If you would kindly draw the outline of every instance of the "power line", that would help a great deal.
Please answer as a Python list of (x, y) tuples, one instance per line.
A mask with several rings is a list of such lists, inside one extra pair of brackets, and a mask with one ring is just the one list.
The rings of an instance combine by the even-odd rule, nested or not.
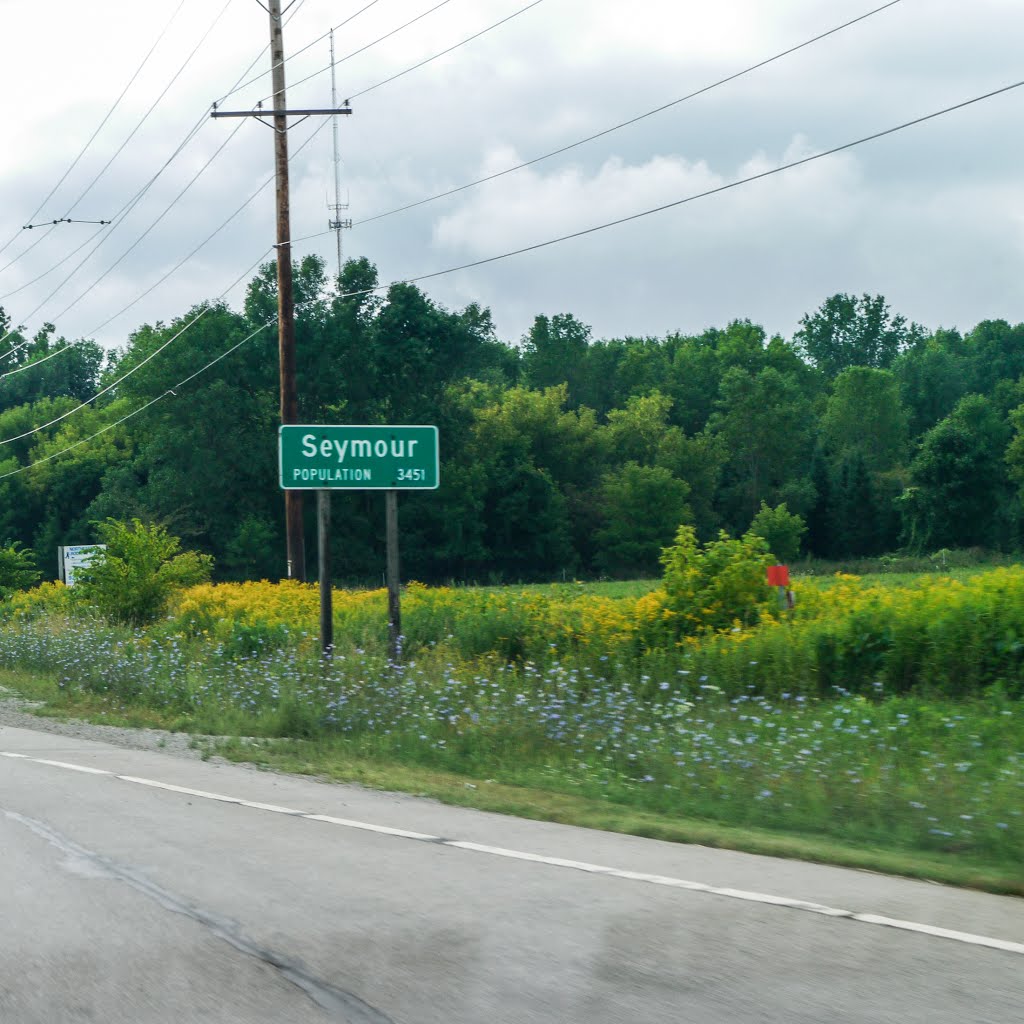
[[(167, 33), (187, 0), (181, 0), (171, 17), (159, 34), (156, 40), (108, 112), (57, 183), (50, 191), (28, 220), (34, 220), (75, 168), (119, 105), (152, 56), (154, 52)], [(0, 248), (1, 254), (19, 237), (20, 231)]]
[[(327, 32), (292, 54), (285, 60), (285, 64), (314, 46), (318, 43), (329, 37), (330, 33), (343, 27), (377, 4), (381, 0), (373, 0)], [(220, 106), (226, 99), (250, 85), (260, 81), (273, 71), (273, 66), (270, 70), (263, 72), (240, 84), (236, 84), (231, 90), (218, 99), (214, 105), (216, 107)], [(450, 0), (444, 0), (445, 4)]]
[(175, 395), (177, 390), (183, 387), (215, 365), (232, 354), (274, 323), (277, 318), (271, 318), (233, 346), (175, 385), (161, 394), (153, 398), (132, 412), (109, 424), (92, 434), (75, 442), (64, 449), (7, 473), (0, 475), (0, 480), (6, 479), (51, 461), (98, 437), (124, 423), (170, 395)]
[[(103, 388), (76, 407), (47, 422), (15, 436), (0, 440), (0, 447), (7, 444), (29, 437), (58, 423), (87, 407), (122, 383), (157, 356), (207, 314), (211, 308), (208, 304), (189, 322), (123, 375)], [(222, 299), (227, 294), (258, 265), (259, 260), (240, 274), (221, 294), (218, 299)], [(266, 250), (260, 257), (260, 261), (265, 257), (270, 250)]]
[[(205, 125), (207, 119), (204, 115), (193, 127), (160, 169), (113, 217), (113, 226), (106, 233), (107, 238), (119, 226), (176, 158)], [(31, 311), (26, 319), (30, 319), (58, 293), (77, 273), (99, 248), (103, 240), (101, 239), (60, 283)], [(8, 298), (46, 276), (77, 253), (94, 239), (105, 232), (102, 226), (84, 242), (55, 265), (35, 279), (20, 286), (0, 298)], [(6, 353), (0, 355), (0, 359), (9, 358), (26, 345), (30, 344), (30, 338), (18, 345), (13, 347)], [(0, 344), (13, 334), (16, 328), (12, 327), (0, 339)]]
[[(111, 322), (112, 320), (121, 315), (165, 281), (210, 241), (217, 234), (225, 227), (268, 186), (273, 179), (272, 175), (233, 213), (209, 236), (187, 256), (148, 289), (120, 311), (95, 329), (97, 331)], [(469, 37), (440, 53), (409, 68), (397, 75), (393, 76), (388, 81), (392, 80), (417, 69), (434, 60), (476, 39), (490, 31), (509, 21), (533, 7), (539, 4), (543, 0), (534, 0), (530, 4)], [(54, 357), (66, 349), (60, 349), (51, 354), (43, 359), (35, 361), (0, 375), (0, 380), (12, 375), (23, 372), (28, 369), (47, 359)], [(32, 316), (69, 280), (92, 254), (95, 250), (95, 247), (79, 264), (71, 274), (30, 314)], [(427, 11), (391, 32), (387, 35), (392, 35), (437, 9), (445, 4), (442, 3)], [(289, 161), (300, 153), (305, 147), (322, 129), (324, 124), (317, 128), (293, 154), (289, 159)], [(27, 339), (23, 344), (13, 349), (4, 355), (9, 357), (19, 349), (30, 343)], [(83, 293), (71, 306), (67, 307), (58, 315), (62, 315), (75, 305), (87, 293)], [(382, 82), (363, 91), (363, 93), (370, 91), (388, 83)], [(14, 332), (14, 327), (2, 337), (0, 337), (0, 343)], [(317, 237), (316, 235), (306, 236), (307, 237)], [(450, 2), (450, 0), (444, 0), (444, 3)], [(196, 129), (192, 129), (194, 134)], [(116, 222), (120, 214), (115, 219)]]
[[(396, 281), (390, 284), (341, 294), (339, 298), (355, 297), (386, 290), (397, 284), (412, 284), (485, 265), (595, 233), (740, 187), (825, 158), (883, 138), (1023, 87), (1024, 79), (981, 95), (858, 139), (720, 186), (629, 215), (504, 253), (442, 270)], [(295, 239), (294, 243), (320, 237), (331, 232), (325, 231)]]
[[(364, 52), (395, 35), (443, 7), (452, 0), (442, 0), (439, 3), (399, 26), (350, 53), (334, 61), (335, 66), (348, 60)], [(290, 88), (295, 88), (317, 77), (330, 69), (331, 65), (328, 65), (295, 82), (291, 83)], [(265, 102), (273, 98), (272, 94), (263, 98), (260, 102)]]
[[(255, 200), (271, 183), (275, 178), (271, 175), (228, 217), (196, 247), (158, 280), (119, 311), (88, 333), (94, 334), (126, 312), (167, 280), (191, 259)], [(57, 350), (37, 360), (0, 374), (0, 380), (25, 372), (75, 347), (69, 346)], [(295, 159), (317, 134), (315, 130), (291, 155), (288, 160)], [(5, 355), (11, 354), (31, 343), (30, 338)], [(13, 327), (0, 339), (0, 343), (14, 332)]]
[(565, 153), (709, 92), (780, 60), (884, 11), (903, 1), (891, 0), (886, 4), (724, 78), (603, 130), (544, 154), (462, 185), (397, 208), (356, 221), (354, 226), (360, 226), (398, 214), (456, 194)]
[[(29, 246), (20, 253), (12, 258), (7, 264), (0, 268), (0, 274), (5, 272), (16, 263), (43, 242), (48, 235), (55, 229), (56, 225), (52, 225), (34, 240)], [(20, 232), (14, 237), (20, 237)], [(4, 251), (0, 248), (0, 252)]]
[[(397, 74), (355, 93), (347, 94), (350, 100), (366, 94), (430, 63), (444, 56), (486, 34), (541, 3), (544, 0), (535, 0), (531, 3), (463, 40)], [(341, 63), (386, 39), (431, 13), (450, 1), (446, 0), (440, 4), (360, 49), (337, 60), (336, 64)], [(292, 89), (330, 70), (330, 64), (292, 84)], [(264, 101), (270, 98), (264, 96)]]
[(532, 0), (534, 1), (504, 18), (438, 53), (403, 71), (350, 95), (349, 100), (360, 97), (432, 62), (475, 40), (535, 7), (544, 0)]
[[(70, 208), (67, 215), (59, 220), (64, 221), (69, 219), (71, 214), (98, 182), (142, 127), (176, 81), (188, 66), (211, 34), (229, 7), (233, 0), (227, 0), (224, 5), (184, 62), (175, 73), (141, 119), (120, 146)], [(107, 223), (116, 222), (112, 230), (116, 229), (121, 220), (133, 209), (171, 162), (201, 129), (207, 119), (200, 118), (186, 136), (185, 140), (180, 144), (169, 159), (153, 178), (115, 215)], [(75, 268), (31, 313), (30, 317), (34, 315), (68, 282), (98, 249), (101, 241), (91, 250)], [(103, 231), (101, 227), (101, 231), (96, 233), (81, 246), (76, 249), (44, 274), (18, 288), (4, 296), (4, 299), (28, 286), (54, 270), (96, 237)], [(21, 346), (17, 346), (0, 358), (11, 357)], [(1, 342), (11, 335), (12, 331), (8, 331), (0, 340)], [(5, 270), (13, 264), (14, 260), (6, 266)], [(50, 192), (51, 196), (56, 189)], [(247, 73), (249, 68), (243, 74)], [(59, 222), (55, 221), (54, 225)]]
[[(167, 215), (230, 143), (242, 126), (242, 122), (227, 136), (215, 152), (197, 172), (171, 202), (129, 247), (71, 303), (58, 313), (57, 317), (63, 316), (73, 308), (107, 277), (110, 273), (126, 259), (131, 253)], [(110, 322), (108, 319), (101, 327)]]
[[(1018, 89), (1024, 85), (1023, 80), (858, 139), (741, 179), (668, 203), (633, 214), (492, 257), (376, 287), (342, 294), (338, 298), (350, 298), (385, 290), (397, 284), (411, 284), (523, 254), (636, 220), (767, 178), (883, 138)], [(0, 445), (24, 438), (51, 426), (89, 404), (118, 384), (159, 353), (201, 317), (203, 312), (124, 376), (75, 409), (50, 422), (18, 436), (0, 441)], [(103, 433), (151, 406), (172, 392), (168, 391), (127, 416), (58, 453), (3, 475), (0, 479), (17, 474), (58, 456)], [(271, 324), (270, 320), (221, 356), (197, 371), (176, 387), (189, 382)], [(226, 295), (253, 267), (249, 267), (221, 296)], [(322, 232), (306, 238), (318, 237), (331, 232)]]
[[(208, 122), (209, 118), (204, 112), (160, 168), (150, 179), (112, 218), (114, 224), (107, 237), (117, 228), (147, 193), (172, 163)], [(102, 228), (70, 253), (42, 274), (0, 297), (0, 300), (6, 299), (50, 274), (79, 252), (102, 232)], [(40, 302), (30, 314), (29, 319), (33, 316), (63, 288), (97, 250), (101, 243), (97, 243), (70, 274), (66, 276), (56, 288)], [(223, 149), (226, 143), (222, 143), (212, 158), (206, 163), (189, 184), (176, 198), (158, 219), (162, 219), (194, 182), (210, 165)], [(270, 47), (266, 45), (242, 73), (238, 80), (244, 78), (258, 61), (262, 58)], [(22, 348), (31, 343), (31, 339), (26, 339), (21, 345), (15, 346), (6, 353), (0, 355), (0, 359), (9, 358)], [(0, 344), (13, 334), (17, 328), (12, 327), (0, 339)], [(290, 17), (294, 17), (305, 0), (300, 0), (298, 7), (294, 8)], [(28, 366), (13, 372), (20, 372)], [(228, 141), (236, 134), (232, 133)], [(125, 312), (130, 306), (120, 312)], [(152, 229), (154, 223), (147, 231)]]
[(68, 216), (73, 212), (98, 182), (143, 126), (170, 89), (185, 70), (217, 26), (231, 4), (234, 0), (226, 0), (224, 5), (194, 48), (157, 97), (141, 119), (100, 171), (68, 211)]

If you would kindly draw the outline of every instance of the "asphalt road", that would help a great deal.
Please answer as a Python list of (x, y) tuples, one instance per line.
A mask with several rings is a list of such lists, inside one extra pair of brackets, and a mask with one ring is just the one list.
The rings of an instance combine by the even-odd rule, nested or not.
[[(859, 872), (625, 837), (441, 806), (437, 803), (13, 728), (0, 728), (0, 1023), (9, 1024), (204, 1022), (248, 1024), (494, 1022), (696, 1022), (926, 1022), (1024, 1023), (1024, 902)], [(929, 934), (928, 927), (966, 934)]]

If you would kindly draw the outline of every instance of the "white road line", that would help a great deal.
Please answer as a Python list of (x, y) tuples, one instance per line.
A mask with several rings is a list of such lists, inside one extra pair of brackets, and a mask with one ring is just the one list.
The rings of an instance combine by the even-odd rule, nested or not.
[(377, 833), (390, 836), (432, 842), (441, 842), (440, 837), (432, 835), (345, 819), (330, 816), (305, 813), (301, 816), (309, 820), (323, 822), (349, 828)]
[(67, 769), (88, 774), (103, 775), (111, 775), (113, 773), (106, 770), (83, 766), (60, 761), (38, 759), (34, 759), (38, 763)]
[(23, 754), (0, 751), (0, 756), (83, 773), (110, 776), (120, 781), (202, 799), (285, 815), (388, 836), (426, 842), (469, 852), (534, 863), (596, 875), (679, 889), (765, 905), (774, 906), (919, 934), (1024, 956), (1024, 944), (985, 936), (872, 914), (860, 913), (796, 899), (712, 885), (673, 877), (631, 871), (585, 862), (518, 851), (466, 841), (451, 840), (428, 834), (267, 804), (137, 777), (120, 775), (105, 770), (64, 762), (31, 757)]

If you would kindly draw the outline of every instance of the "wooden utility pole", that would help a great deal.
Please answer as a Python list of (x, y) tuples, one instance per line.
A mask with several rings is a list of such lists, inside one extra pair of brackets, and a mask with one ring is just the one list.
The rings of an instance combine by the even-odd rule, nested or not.
[[(296, 376), (294, 297), (292, 277), (288, 137), (288, 116), (351, 114), (351, 108), (297, 110), (289, 111), (286, 106), (285, 68), (281, 0), (268, 0), (267, 8), (270, 20), (273, 110), (225, 111), (213, 110), (212, 117), (272, 117), (276, 187), (276, 231), (281, 423), (285, 425), (298, 423), (298, 402)], [(302, 491), (285, 490), (285, 498), (288, 577), (304, 581), (306, 577)]]
[[(291, 255), (290, 202), (287, 116), (282, 17), (280, 0), (269, 0), (272, 69), (274, 145), (276, 193), (277, 278), (279, 315), (278, 328), (280, 379), (280, 415), (282, 425), (298, 423), (298, 401), (296, 379), (294, 302)], [(303, 582), (306, 577), (302, 493), (295, 491), (285, 491), (287, 562), (288, 576)]]

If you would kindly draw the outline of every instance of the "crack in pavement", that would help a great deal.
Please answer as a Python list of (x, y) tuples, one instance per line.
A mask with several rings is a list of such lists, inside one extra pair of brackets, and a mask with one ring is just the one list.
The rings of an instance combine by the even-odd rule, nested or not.
[(45, 823), (4, 808), (5, 817), (25, 827), (65, 855), (64, 868), (83, 877), (120, 881), (170, 911), (186, 917), (201, 925), (236, 950), (273, 968), (287, 981), (301, 990), (322, 1009), (344, 1024), (394, 1024), (393, 1020), (358, 997), (313, 976), (299, 961), (290, 959), (272, 950), (264, 948), (244, 936), (236, 923), (219, 917), (195, 906), (130, 868), (80, 845)]

